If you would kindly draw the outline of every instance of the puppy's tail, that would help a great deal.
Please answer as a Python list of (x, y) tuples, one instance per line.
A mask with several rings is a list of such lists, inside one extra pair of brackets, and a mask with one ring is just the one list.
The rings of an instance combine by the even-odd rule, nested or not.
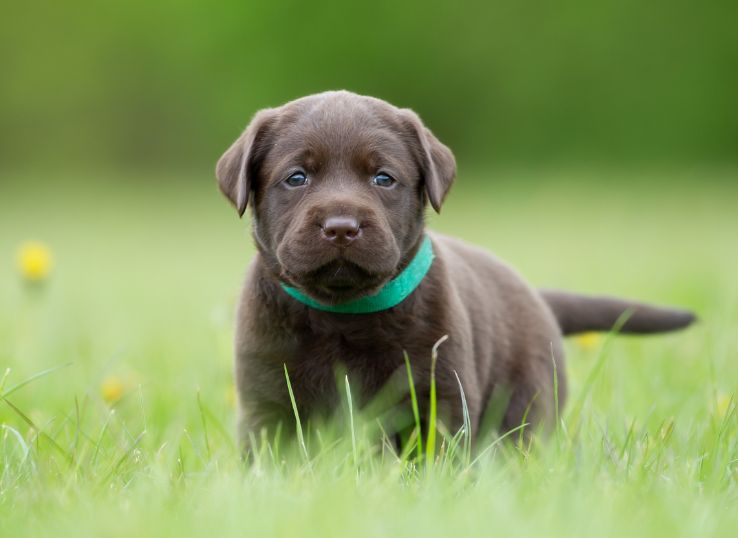
[(685, 328), (696, 320), (695, 315), (689, 311), (671, 308), (658, 307), (631, 301), (606, 297), (586, 296), (553, 290), (540, 290), (541, 295), (554, 314), (563, 334), (567, 335), (590, 331), (611, 331), (619, 320), (622, 325), (618, 332), (640, 334), (666, 332)]

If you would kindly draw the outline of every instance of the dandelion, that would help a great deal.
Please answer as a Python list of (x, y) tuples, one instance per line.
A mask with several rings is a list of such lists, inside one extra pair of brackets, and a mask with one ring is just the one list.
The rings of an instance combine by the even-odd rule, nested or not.
[(722, 393), (718, 395), (715, 401), (715, 414), (718, 418), (723, 419), (728, 413), (730, 409), (733, 402), (733, 397), (727, 394)]
[(124, 394), (125, 390), (125, 385), (121, 379), (114, 376), (110, 376), (103, 380), (100, 387), (100, 393), (103, 400), (110, 405), (114, 404), (120, 400)]
[(226, 402), (230, 408), (235, 408), (237, 400), (235, 386), (234, 384), (230, 384), (227, 388), (225, 394), (225, 398)]
[(50, 274), (52, 266), (52, 255), (50, 249), (43, 243), (36, 241), (30, 241), (21, 245), (17, 253), (17, 266), (20, 274), (26, 282), (36, 283), (45, 280)]
[(585, 332), (575, 337), (575, 342), (582, 348), (586, 350), (591, 350), (598, 347), (602, 341), (602, 337), (599, 333), (595, 332)]

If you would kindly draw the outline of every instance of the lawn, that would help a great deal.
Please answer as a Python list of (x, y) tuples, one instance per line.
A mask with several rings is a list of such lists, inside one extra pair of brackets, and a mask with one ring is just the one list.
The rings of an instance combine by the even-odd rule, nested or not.
[[(734, 170), (603, 172), (463, 171), (441, 216), (431, 216), (431, 226), (489, 248), (518, 268), (534, 284), (594, 293), (601, 292), (695, 309), (701, 321), (686, 332), (654, 337), (589, 337), (567, 341), (570, 398), (557, 431), (547, 440), (528, 447), (506, 440), (469, 459), (450, 455), (446, 441), (433, 465), (400, 458), (364, 440), (365, 425), (357, 411), (355, 430), (344, 424), (308, 434), (307, 455), (297, 449), (276, 455), (264, 449), (253, 466), (244, 466), (234, 445), (234, 396), (231, 372), (233, 309), (245, 267), (253, 251), (246, 222), (241, 222), (218, 193), (210, 174), (187, 178), (118, 173), (99, 178), (5, 175), (0, 183), (0, 536), (380, 536), (735, 536), (738, 523), (738, 173)], [(15, 265), (16, 249), (27, 240), (42, 240), (53, 252), (53, 270), (48, 279), (34, 286), (22, 280)]]

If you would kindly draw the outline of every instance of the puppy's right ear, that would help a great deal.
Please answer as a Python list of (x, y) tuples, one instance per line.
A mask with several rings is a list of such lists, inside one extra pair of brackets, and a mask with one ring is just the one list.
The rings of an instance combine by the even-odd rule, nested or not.
[(236, 208), (240, 217), (242, 217), (246, 209), (253, 184), (253, 177), (257, 155), (262, 152), (262, 142), (270, 125), (274, 122), (276, 115), (275, 109), (265, 109), (258, 112), (242, 134), (221, 157), (216, 166), (216, 175), (220, 189)]

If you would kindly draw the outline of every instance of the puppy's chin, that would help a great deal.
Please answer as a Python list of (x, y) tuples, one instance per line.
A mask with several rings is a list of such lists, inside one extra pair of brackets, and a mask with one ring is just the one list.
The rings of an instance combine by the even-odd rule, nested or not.
[(391, 277), (391, 273), (378, 274), (370, 272), (354, 263), (343, 259), (337, 259), (309, 272), (301, 274), (292, 274), (286, 271), (285, 272), (291, 282), (318, 302), (329, 305), (335, 305), (344, 303), (377, 293)]

